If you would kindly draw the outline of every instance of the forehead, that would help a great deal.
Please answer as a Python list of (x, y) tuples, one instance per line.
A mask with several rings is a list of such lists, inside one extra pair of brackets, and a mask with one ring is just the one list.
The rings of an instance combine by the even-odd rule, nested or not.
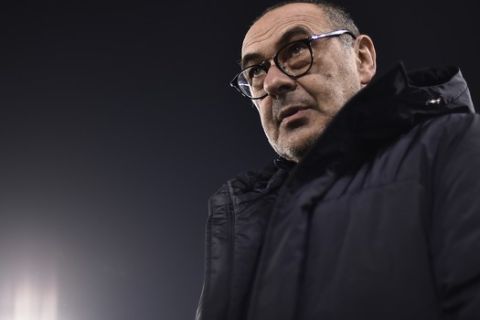
[(268, 12), (252, 25), (245, 36), (242, 47), (242, 58), (248, 54), (265, 54), (270, 55), (276, 48), (279, 41), (285, 33), (293, 29), (303, 29), (310, 33), (319, 33), (329, 31), (329, 25), (321, 8), (314, 4), (306, 3), (295, 3), (285, 5)]

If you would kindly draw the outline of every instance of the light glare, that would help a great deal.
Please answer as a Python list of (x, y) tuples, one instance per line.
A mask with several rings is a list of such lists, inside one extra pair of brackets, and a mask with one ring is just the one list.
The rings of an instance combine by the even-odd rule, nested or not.
[(58, 304), (58, 298), (56, 285), (54, 281), (50, 281), (43, 286), (40, 286), (30, 279), (25, 278), (16, 284), (13, 290), (12, 320), (58, 320), (57, 316)]

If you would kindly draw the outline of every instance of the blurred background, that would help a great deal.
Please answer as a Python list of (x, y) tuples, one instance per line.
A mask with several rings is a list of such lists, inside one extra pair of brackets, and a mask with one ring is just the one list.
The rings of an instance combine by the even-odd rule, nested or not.
[[(193, 319), (203, 277), (204, 224), (207, 216), (207, 198), (226, 180), (245, 170), (261, 168), (271, 160), (273, 155), (264, 136), (254, 109), (227, 84), (236, 72), (243, 36), (253, 18), (275, 1), (182, 1), (173, 3), (138, 1), (125, 2), (91, 1), (2, 2), (0, 12), (0, 320), (54, 320)], [(479, 48), (476, 33), (478, 26), (474, 1), (346, 1), (335, 1), (351, 11), (361, 31), (372, 36), (376, 44), (380, 74), (402, 60), (408, 69), (429, 66), (458, 65), (469, 83), (474, 102), (480, 103)]]

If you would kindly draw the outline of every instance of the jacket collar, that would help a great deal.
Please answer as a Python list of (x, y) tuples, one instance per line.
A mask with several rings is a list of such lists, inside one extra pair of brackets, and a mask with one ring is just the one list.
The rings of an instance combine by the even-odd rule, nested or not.
[[(357, 94), (340, 110), (309, 153), (294, 169), (287, 183), (289, 188), (295, 188), (327, 170), (332, 170), (338, 174), (342, 174), (355, 169), (370, 158), (374, 156), (377, 151), (391, 143), (402, 134), (417, 124), (434, 117), (450, 113), (473, 113), (474, 109), (467, 85), (458, 67), (447, 67), (439, 69), (425, 69), (407, 73), (401, 62), (382, 76), (374, 78), (371, 83)], [(287, 160), (275, 160), (285, 166)]]

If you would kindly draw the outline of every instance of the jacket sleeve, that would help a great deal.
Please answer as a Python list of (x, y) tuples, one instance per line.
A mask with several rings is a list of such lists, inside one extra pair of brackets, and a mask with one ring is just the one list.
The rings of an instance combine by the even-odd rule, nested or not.
[(442, 312), (446, 319), (464, 320), (471, 319), (480, 319), (480, 117), (472, 114), (449, 115), (441, 127), (442, 134), (439, 135), (438, 146), (432, 169), (431, 189), (432, 193), (431, 231), (430, 236), (434, 276), (441, 303)]

